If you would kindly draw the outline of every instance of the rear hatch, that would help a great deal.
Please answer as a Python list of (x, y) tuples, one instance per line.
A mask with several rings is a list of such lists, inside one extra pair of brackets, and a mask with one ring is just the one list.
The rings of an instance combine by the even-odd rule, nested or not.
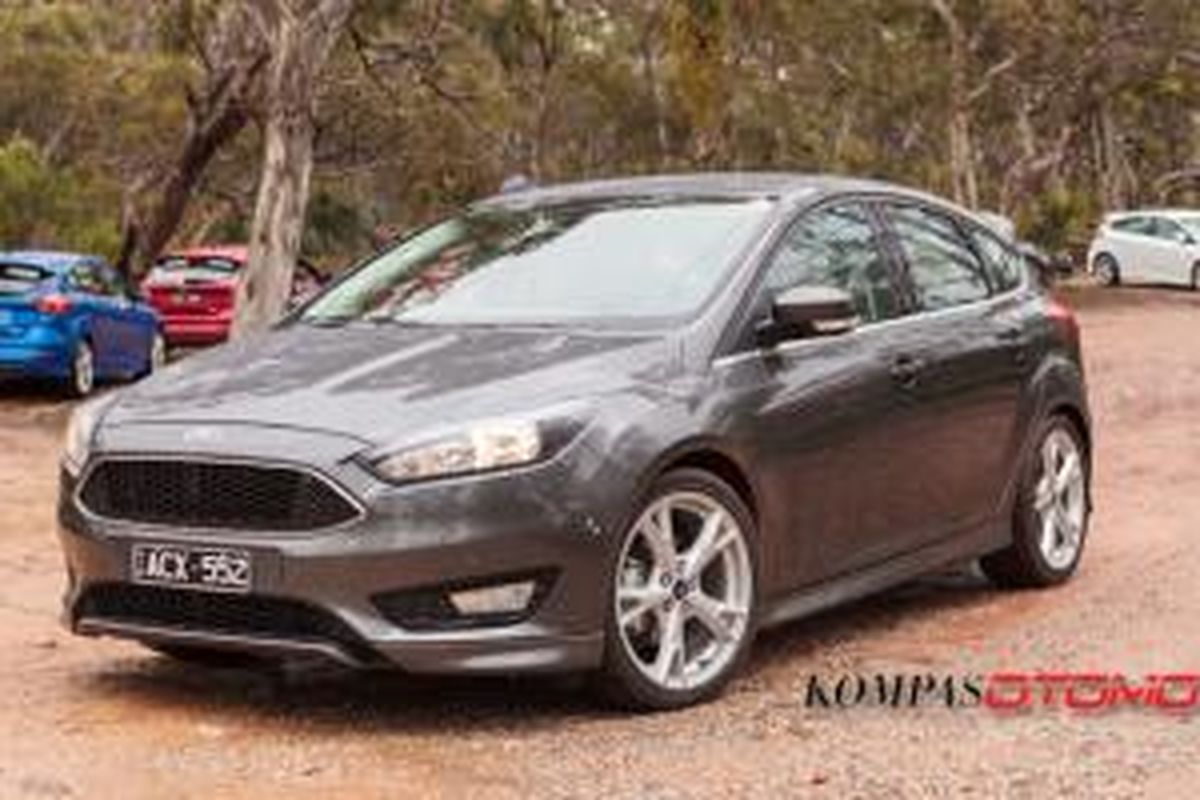
[(168, 256), (157, 263), (143, 285), (143, 290), (150, 303), (165, 317), (187, 317), (208, 318), (230, 313), (234, 307), (237, 274), (242, 264), (234, 260), (218, 257), (196, 257)]
[(40, 314), (36, 308), (35, 303), (48, 287), (53, 277), (53, 273), (36, 265), (0, 262), (0, 341), (21, 338), (29, 327), (36, 322)]

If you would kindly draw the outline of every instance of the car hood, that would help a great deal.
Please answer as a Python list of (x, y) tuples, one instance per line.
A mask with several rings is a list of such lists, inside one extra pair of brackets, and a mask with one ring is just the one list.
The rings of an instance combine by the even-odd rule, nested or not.
[(251, 424), (337, 433), (373, 446), (420, 434), (421, 430), (508, 414), (535, 413), (544, 407), (630, 388), (646, 391), (662, 385), (674, 370), (668, 338), (661, 335), (584, 333), (545, 329), (410, 327), (361, 323), (337, 328), (291, 326), (194, 355), (125, 391), (105, 415), (105, 426), (172, 423)]

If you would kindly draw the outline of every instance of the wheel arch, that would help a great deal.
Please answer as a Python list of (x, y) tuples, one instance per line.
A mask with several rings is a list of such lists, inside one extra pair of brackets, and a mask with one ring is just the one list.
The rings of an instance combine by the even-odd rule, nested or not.
[(673, 470), (685, 468), (697, 469), (710, 473), (730, 486), (746, 506), (755, 522), (759, 522), (760, 512), (758, 494), (746, 468), (729, 452), (710, 441), (699, 441), (685, 444), (673, 450), (660, 459), (650, 471), (650, 482)]

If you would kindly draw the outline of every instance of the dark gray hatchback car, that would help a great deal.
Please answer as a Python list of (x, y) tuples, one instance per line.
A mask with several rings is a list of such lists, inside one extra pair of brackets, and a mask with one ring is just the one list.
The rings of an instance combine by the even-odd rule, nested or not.
[(714, 696), (730, 677), (758, 630), (972, 557), (999, 584), (1045, 586), (1068, 579), (1080, 559), (1089, 520), (1090, 434), (1077, 327), (1071, 313), (1042, 292), (1015, 249), (972, 215), (933, 197), (881, 183), (777, 174), (731, 174), (629, 179), (535, 189), (492, 198), (404, 240), (355, 269), (271, 332), (204, 353), (80, 409), (72, 420), (63, 464), (60, 521), (69, 574), (64, 614), (74, 632), (129, 637), (181, 658), (322, 656), (349, 665), (444, 673), (594, 671), (614, 699), (643, 709), (675, 707)]

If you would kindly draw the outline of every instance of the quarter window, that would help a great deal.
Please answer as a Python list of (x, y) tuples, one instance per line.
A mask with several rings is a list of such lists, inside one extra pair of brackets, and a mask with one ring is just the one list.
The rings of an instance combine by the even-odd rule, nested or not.
[(991, 293), (982, 265), (955, 223), (942, 214), (916, 206), (889, 207), (888, 212), (908, 264), (909, 275), (918, 308), (929, 312), (986, 299)]
[(1111, 224), (1111, 229), (1126, 233), (1133, 233), (1143, 235), (1151, 235), (1153, 228), (1153, 223), (1151, 219), (1144, 217), (1128, 217), (1115, 220)]
[(771, 261), (765, 278), (766, 288), (771, 295), (800, 286), (822, 286), (843, 289), (851, 295), (863, 322), (871, 322), (898, 317), (901, 312), (887, 259), (880, 247), (875, 229), (865, 208), (856, 203), (817, 210), (805, 215), (789, 230)]

